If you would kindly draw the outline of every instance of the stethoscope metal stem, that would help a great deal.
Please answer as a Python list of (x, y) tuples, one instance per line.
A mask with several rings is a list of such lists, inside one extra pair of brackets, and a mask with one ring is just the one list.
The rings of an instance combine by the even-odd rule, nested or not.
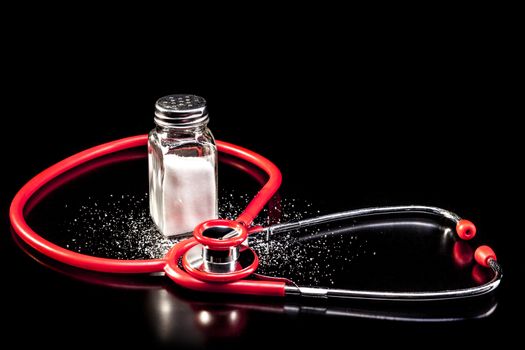
[(287, 223), (277, 224), (264, 229), (271, 234), (285, 232), (308, 227), (325, 223), (335, 222), (343, 220), (367, 216), (408, 213), (416, 213), (427, 214), (445, 218), (450, 220), (455, 224), (461, 219), (457, 214), (441, 208), (428, 206), (407, 205), (409, 206), (397, 206), (375, 207), (365, 208), (340, 212), (324, 215), (318, 217)]
[[(408, 292), (388, 291), (353, 290), (302, 286), (294, 284), (286, 285), (285, 290), (286, 295), (319, 298), (337, 298), (404, 301), (424, 301), (454, 299), (473, 297), (491, 292), (498, 286), (502, 277), (502, 268), (495, 259), (489, 259), (488, 264), (495, 274), (492, 280), (482, 285), (467, 288), (437, 291)], [(455, 225), (462, 219), (455, 213), (437, 207), (408, 205), (404, 206), (374, 207), (346, 211), (293, 222), (274, 225), (261, 230), (257, 233), (266, 233), (269, 239), (273, 234), (288, 232), (312, 226), (345, 220), (376, 215), (411, 214), (416, 213), (429, 215), (448, 220)]]

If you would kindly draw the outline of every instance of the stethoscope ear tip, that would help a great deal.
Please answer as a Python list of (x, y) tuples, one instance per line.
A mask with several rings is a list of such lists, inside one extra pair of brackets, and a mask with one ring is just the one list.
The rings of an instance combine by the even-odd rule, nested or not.
[(489, 265), (490, 260), (498, 261), (497, 260), (496, 255), (492, 248), (486, 245), (481, 245), (483, 246), (478, 247), (475, 252), (474, 255), (476, 262), (482, 266), (486, 267), (490, 267), (490, 263)]
[(476, 234), (476, 227), (471, 221), (463, 219), (459, 220), (456, 226), (456, 231), (459, 237), (463, 240), (470, 240), (474, 238)]

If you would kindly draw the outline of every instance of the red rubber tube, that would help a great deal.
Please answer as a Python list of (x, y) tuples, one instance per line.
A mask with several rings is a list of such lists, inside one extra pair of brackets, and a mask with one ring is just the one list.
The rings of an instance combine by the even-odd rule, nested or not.
[[(243, 224), (237, 221), (222, 219), (215, 219), (206, 221), (197, 225), (194, 230), (193, 233), (194, 238), (201, 244), (213, 250), (227, 250), (232, 247), (239, 246), (248, 238), (248, 230)], [(216, 239), (204, 236), (203, 234), (207, 229), (214, 227), (228, 227), (238, 232), (238, 236), (227, 239)]]
[[(74, 252), (61, 247), (46, 240), (31, 229), (24, 218), (24, 208), (29, 199), (41, 188), (60, 175), (80, 165), (100, 157), (127, 149), (147, 145), (148, 135), (139, 135), (106, 143), (86, 150), (69, 157), (42, 171), (23, 186), (15, 196), (10, 207), (10, 218), (14, 231), (29, 245), (41, 253), (60, 262), (88, 270), (113, 273), (147, 273), (163, 271), (166, 261), (165, 259), (138, 260), (121, 260), (95, 257)], [(282, 178), (279, 169), (267, 159), (247, 149), (223, 142), (217, 141), (217, 146), (219, 151), (245, 160), (259, 167), (267, 173), (270, 177), (268, 181), (249, 204), (238, 220), (246, 225), (250, 224), (267, 202), (279, 188)]]
[(138, 159), (142, 159), (146, 157), (146, 155), (142, 153), (126, 153), (122, 154), (115, 154), (111, 156), (107, 156), (93, 160), (85, 164), (80, 165), (61, 175), (43, 187), (34, 194), (26, 204), (24, 208), (24, 213), (26, 214), (32, 211), (37, 204), (58, 188), (79, 177), (96, 169), (112, 164)]
[(280, 171), (270, 160), (247, 149), (221, 141), (219, 149), (220, 151), (244, 160), (264, 170), (269, 176), (269, 178), (267, 182), (256, 195), (236, 220), (248, 227), (272, 197), (280, 186), (282, 181), (282, 176)]

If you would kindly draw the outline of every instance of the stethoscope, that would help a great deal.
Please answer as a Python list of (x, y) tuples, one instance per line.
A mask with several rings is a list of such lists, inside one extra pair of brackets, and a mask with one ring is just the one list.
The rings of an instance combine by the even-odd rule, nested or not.
[(280, 171), (272, 162), (260, 155), (244, 148), (224, 142), (216, 141), (219, 152), (241, 159), (263, 170), (269, 177), (265, 184), (236, 220), (215, 219), (201, 223), (193, 230), (193, 237), (185, 239), (174, 245), (163, 259), (139, 260), (123, 260), (95, 257), (71, 251), (44, 239), (29, 226), (25, 219), (24, 212), (30, 200), (43, 188), (58, 177), (93, 160), (125, 150), (147, 145), (147, 134), (109, 142), (83, 151), (61, 161), (38, 174), (21, 188), (11, 203), (10, 218), (15, 233), (29, 245), (41, 253), (60, 262), (84, 269), (102, 272), (135, 274), (163, 272), (177, 284), (188, 289), (206, 292), (278, 296), (303, 296), (321, 298), (344, 298), (386, 300), (438, 300), (473, 297), (491, 292), (499, 285), (502, 277), (501, 268), (492, 249), (485, 245), (478, 247), (474, 254), (475, 261), (483, 267), (492, 269), (494, 275), (492, 279), (480, 285), (467, 288), (435, 291), (397, 292), (325, 288), (302, 286), (283, 278), (257, 275), (259, 260), (255, 251), (246, 244), (249, 234), (266, 234), (270, 236), (316, 225), (363, 217), (386, 215), (422, 214), (447, 222), (462, 240), (472, 239), (477, 232), (474, 224), (447, 210), (426, 206), (398, 206), (369, 208), (346, 211), (294, 222), (278, 224), (267, 227), (251, 226), (254, 219), (278, 190), (282, 180)]
[[(237, 335), (240, 330), (238, 326), (243, 323), (240, 319), (247, 318), (246, 311), (259, 311), (267, 313), (285, 314), (294, 315), (299, 314), (320, 315), (403, 322), (431, 323), (450, 322), (486, 318), (493, 314), (498, 305), (495, 297), (470, 299), (474, 302), (467, 307), (462, 303), (462, 307), (457, 307), (457, 304), (448, 302), (436, 309), (430, 303), (426, 309), (420, 305), (415, 309), (406, 309), (402, 304), (390, 305), (367, 303), (345, 303), (343, 299), (337, 303), (302, 303), (298, 300), (281, 298), (277, 301), (270, 303), (254, 298), (220, 298), (215, 298), (204, 300), (197, 295), (192, 295), (165, 283), (165, 279), (157, 275), (143, 275), (139, 278), (125, 274), (102, 274), (82, 269), (77, 269), (53, 260), (44, 258), (31, 251), (13, 231), (13, 238), (18, 247), (37, 263), (73, 280), (88, 284), (102, 286), (109, 288), (149, 292), (150, 309), (156, 317), (155, 325), (159, 325), (162, 330), (169, 328), (178, 328), (182, 318), (186, 320), (192, 316), (191, 310), (197, 324), (206, 325), (215, 325), (231, 334), (232, 327)], [(180, 310), (180, 302), (191, 312), (181, 315), (177, 313), (166, 315), (167, 310)], [(487, 280), (489, 276), (485, 274), (479, 278)], [(125, 160), (132, 160), (128, 156)], [(216, 307), (219, 301), (220, 307)]]

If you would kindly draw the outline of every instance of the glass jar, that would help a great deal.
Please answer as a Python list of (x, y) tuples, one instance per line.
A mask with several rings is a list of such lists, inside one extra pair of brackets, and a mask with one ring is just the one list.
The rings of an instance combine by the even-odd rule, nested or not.
[(166, 236), (177, 235), (193, 231), (195, 226), (204, 221), (217, 218), (218, 214), (217, 183), (217, 150), (213, 136), (207, 126), (209, 120), (205, 98), (193, 95), (171, 95), (160, 98), (156, 103), (155, 120), (156, 127), (149, 133), (148, 148), (149, 174), (149, 200), (151, 217), (161, 232)]

